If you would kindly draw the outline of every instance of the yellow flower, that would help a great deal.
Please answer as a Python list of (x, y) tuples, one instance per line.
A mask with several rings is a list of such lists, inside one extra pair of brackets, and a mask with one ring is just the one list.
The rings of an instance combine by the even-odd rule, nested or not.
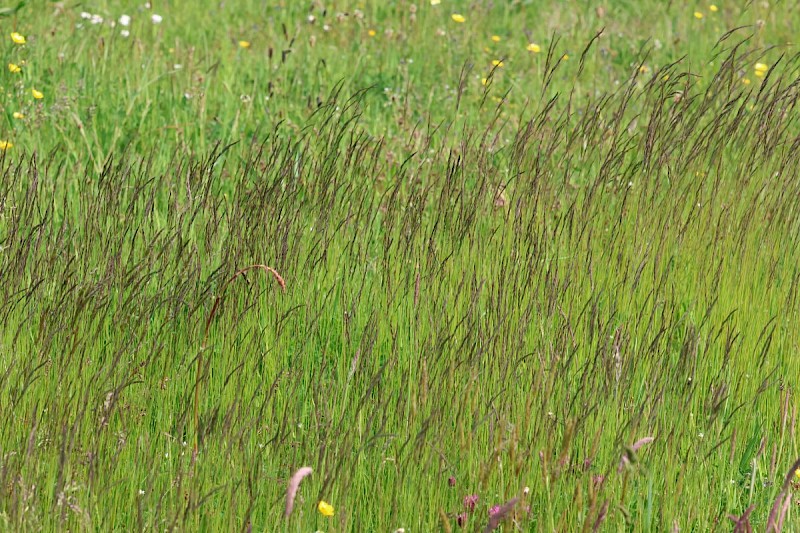
[(499, 42), (500, 42), (501, 38), (497, 35), (493, 35), (491, 38), (492, 41), (496, 43)]
[(670, 75), (669, 74), (665, 74), (662, 78), (662, 80), (666, 82), (667, 81), (670, 79)]
[(3, 140), (0, 140), (0, 151), (4, 151), (13, 147), (14, 146), (11, 142)]
[(482, 79), (481, 77), (481, 82), (483, 86), (487, 85), (488, 81), (487, 78), (483, 77)]
[(324, 516), (330, 517), (334, 516), (334, 510), (333, 506), (326, 502), (321, 500), (318, 504), (318, 511)]
[(641, 65), (639, 68), (639, 72), (642, 73), (646, 73), (650, 71), (649, 67), (645, 65)]
[(376, 31), (374, 29), (370, 29), (369, 31), (368, 29), (368, 34), (370, 37), (374, 37), (376, 35)]
[(433, 6), (439, 5), (441, 0), (430, 0), (430, 4)]
[(11, 73), (17, 73), (21, 72), (21, 68), (20, 66), (13, 63), (8, 63), (8, 68)]
[(538, 44), (534, 43), (530, 43), (527, 47), (527, 50), (534, 53), (539, 53), (541, 52), (541, 48)]
[(564, 54), (561, 58), (562, 61), (567, 61), (569, 59), (569, 55), (568, 54)]
[(492, 63), (493, 66), (500, 68), (504, 67), (504, 62), (501, 60), (493, 60)]
[(748, 78), (744, 78), (743, 77), (742, 82), (745, 85), (749, 85), (751, 82), (752, 81)]
[(799, 468), (795, 470), (795, 477), (799, 479), (800, 479), (800, 468)]
[(716, 5), (712, 4), (709, 6), (709, 10), (712, 12), (716, 12), (718, 11), (718, 7)]
[(240, 40), (238, 43), (239, 47), (247, 49), (248, 48), (250, 48), (251, 44), (249, 41), (244, 40)]
[(694, 13), (694, 17), (697, 19), (702, 19), (703, 17), (703, 13), (698, 11), (695, 11)]
[(32, 89), (32, 94), (35, 99), (41, 99), (44, 97), (43, 93), (35, 89)]
[(25, 44), (26, 40), (24, 36), (17, 32), (12, 32), (10, 35), (13, 42), (17, 44)]
[(768, 71), (769, 69), (768, 65), (767, 65), (763, 63), (756, 63), (754, 67), (754, 74), (758, 77), (764, 77)]
[(452, 20), (458, 23), (464, 23), (466, 19), (465, 18), (463, 15), (459, 14), (452, 14), (451, 16)]
[(20, 112), (15, 112), (11, 115), (16, 119), (24, 119), (25, 117), (26, 116), (22, 113)]

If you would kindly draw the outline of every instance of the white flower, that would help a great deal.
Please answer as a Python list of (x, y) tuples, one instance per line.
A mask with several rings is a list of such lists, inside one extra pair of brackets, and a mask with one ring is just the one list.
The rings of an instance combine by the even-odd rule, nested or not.
[(80, 16), (82, 19), (90, 19), (92, 18), (92, 14), (87, 12), (82, 12), (81, 11)]
[(139, 489), (138, 493), (140, 494), (138, 495), (144, 495), (145, 493), (146, 492), (142, 489)]
[(182, 68), (182, 64), (177, 63), (173, 65), (173, 69), (176, 70), (181, 70)]
[(120, 35), (125, 38), (129, 37), (130, 33), (129, 30), (125, 29), (124, 29), (120, 31)]
[(119, 17), (119, 24), (123, 26), (129, 26), (131, 21), (131, 17), (128, 15), (124, 14)]
[(151, 20), (153, 24), (159, 24), (162, 22), (163, 18), (162, 16), (154, 13), (154, 14), (151, 15)]
[(90, 20), (91, 24), (95, 25), (104, 23), (103, 22), (103, 18), (99, 15), (96, 14), (92, 15)]

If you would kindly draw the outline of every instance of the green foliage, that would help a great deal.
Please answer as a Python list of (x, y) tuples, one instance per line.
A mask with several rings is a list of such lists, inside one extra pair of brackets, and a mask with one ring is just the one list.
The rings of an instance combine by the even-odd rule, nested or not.
[[(169, 4), (100, 3), (78, 7), (62, 3), (16, 11), (4, 35), (7, 61), (21, 68), (3, 74), (0, 188), (0, 528), (9, 530), (386, 531), (482, 530), (489, 523), (503, 531), (704, 530), (730, 526), (729, 515), (762, 530), (799, 450), (795, 427), (800, 273), (794, 251), (800, 248), (797, 59), (788, 53), (799, 16), (793, 8), (759, 3), (694, 7), (657, 2), (618, 2), (589, 10), (584, 2), (509, 2), (454, 4), (368, 3), (220, 2), (201, 10)], [(301, 483), (290, 518), (284, 518), (286, 483), (302, 465), (314, 469)], [(267, 271), (250, 265), (269, 265), (285, 279), (285, 292)], [(334, 506), (332, 518), (317, 510), (321, 500)]]

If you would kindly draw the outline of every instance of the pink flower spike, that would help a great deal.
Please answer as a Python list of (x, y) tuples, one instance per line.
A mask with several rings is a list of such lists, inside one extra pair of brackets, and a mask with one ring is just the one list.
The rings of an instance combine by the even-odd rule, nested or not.
[(629, 463), (630, 465), (629, 452), (635, 452), (641, 447), (654, 441), (654, 437), (646, 437), (641, 439), (640, 439), (630, 446), (630, 448), (625, 450), (621, 456), (620, 461), (618, 467), (618, 473), (621, 473)]
[(300, 484), (304, 477), (309, 476), (312, 472), (312, 468), (308, 467), (302, 467), (296, 471), (289, 481), (286, 496), (286, 506), (284, 516), (284, 518), (288, 518), (292, 511), (296, 494)]

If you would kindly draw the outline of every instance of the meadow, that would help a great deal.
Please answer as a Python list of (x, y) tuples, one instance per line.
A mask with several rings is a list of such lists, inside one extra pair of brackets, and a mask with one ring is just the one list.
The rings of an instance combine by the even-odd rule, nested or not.
[(191, 9), (188, 2), (20, 2), (0, 9), (0, 48), (5, 59), (0, 90), (0, 531), (386, 531), (800, 531), (800, 400), (800, 137), (797, 35), (800, 7), (789, 2), (531, 1), (222, 1)]

